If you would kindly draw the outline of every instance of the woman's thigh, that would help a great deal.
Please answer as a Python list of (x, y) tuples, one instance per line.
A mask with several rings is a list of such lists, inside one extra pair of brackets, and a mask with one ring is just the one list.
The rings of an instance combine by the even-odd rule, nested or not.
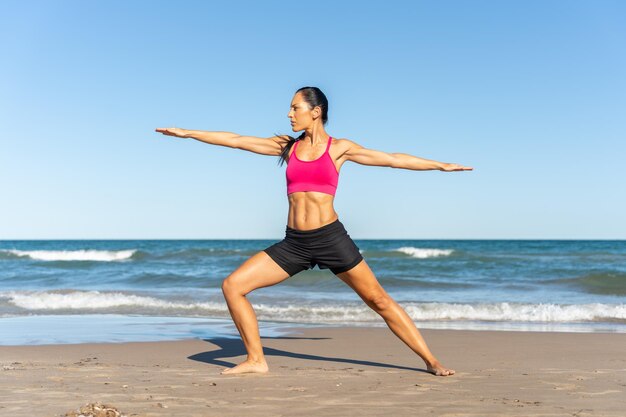
[(267, 253), (260, 251), (246, 260), (224, 280), (223, 287), (225, 289), (235, 290), (239, 293), (244, 295), (255, 289), (274, 285), (288, 278), (289, 274), (278, 265)]
[(349, 286), (365, 301), (371, 301), (386, 295), (385, 291), (364, 259), (363, 259), (354, 267), (347, 271), (335, 275), (338, 277)]

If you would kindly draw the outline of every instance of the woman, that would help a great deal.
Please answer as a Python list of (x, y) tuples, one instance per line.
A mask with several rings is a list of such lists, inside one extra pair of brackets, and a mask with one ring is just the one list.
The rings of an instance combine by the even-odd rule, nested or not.
[(261, 373), (269, 371), (261, 343), (256, 315), (245, 295), (258, 288), (274, 285), (306, 269), (311, 269), (317, 264), (320, 269), (329, 269), (356, 292), (366, 304), (383, 318), (393, 333), (423, 359), (429, 372), (443, 376), (455, 374), (454, 370), (445, 368), (431, 353), (420, 333), (406, 312), (383, 289), (339, 220), (333, 204), (340, 169), (344, 163), (350, 161), (365, 165), (421, 170), (461, 171), (473, 169), (456, 164), (439, 162), (400, 153), (388, 153), (367, 149), (348, 139), (336, 139), (329, 136), (324, 128), (328, 118), (328, 102), (321, 90), (315, 87), (303, 87), (295, 92), (288, 115), (294, 132), (303, 131), (298, 138), (282, 135), (266, 138), (239, 135), (234, 133), (187, 130), (178, 128), (157, 128), (156, 131), (167, 135), (195, 139), (209, 144), (225, 146), (261, 154), (280, 157), (280, 162), (288, 162), (286, 172), (289, 209), (285, 238), (250, 257), (223, 281), (222, 289), (228, 308), (247, 350), (247, 359), (234, 367), (223, 370), (222, 374), (253, 372)]

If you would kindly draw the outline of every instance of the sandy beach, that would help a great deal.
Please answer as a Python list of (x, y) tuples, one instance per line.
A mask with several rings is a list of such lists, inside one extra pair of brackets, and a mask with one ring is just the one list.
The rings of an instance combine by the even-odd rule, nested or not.
[(219, 375), (220, 371), (244, 359), (243, 346), (239, 340), (226, 338), (155, 342), (20, 346), (1, 346), (0, 416), (61, 416), (88, 403), (100, 402), (114, 407), (128, 416), (376, 416), (386, 414), (398, 416), (421, 415), (456, 416), (623, 416), (626, 404), (623, 392), (626, 386), (626, 334), (596, 333), (562, 333), (438, 330), (422, 330), (425, 338), (444, 364), (457, 371), (453, 377), (437, 377), (425, 372), (422, 362), (385, 327), (321, 327), (295, 330), (289, 337), (262, 338), (271, 371), (267, 374)]

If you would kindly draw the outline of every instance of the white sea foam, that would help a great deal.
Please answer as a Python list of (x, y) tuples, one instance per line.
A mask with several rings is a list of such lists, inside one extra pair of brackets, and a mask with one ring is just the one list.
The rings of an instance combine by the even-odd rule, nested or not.
[(406, 247), (402, 247), (395, 250), (417, 258), (427, 258), (443, 256), (448, 256), (453, 253), (453, 249), (440, 249), (424, 248)]
[[(502, 303), (466, 304), (442, 303), (410, 303), (400, 303), (414, 321), (472, 321), (554, 323), (613, 321), (626, 320), (626, 304), (580, 304), (574, 305)], [(28, 311), (73, 310), (78, 313), (96, 310), (112, 313), (132, 313), (170, 316), (191, 315), (228, 317), (228, 310), (225, 302), (194, 302), (169, 300), (117, 292), (83, 291), (56, 292), (40, 291), (10, 291), (0, 293), (0, 299), (5, 299), (10, 304)], [(303, 303), (286, 304), (252, 303), (260, 319), (299, 322), (324, 323), (357, 322), (378, 322), (379, 318), (373, 311), (363, 304), (349, 302), (340, 304), (320, 303), (307, 305)]]
[(13, 291), (0, 293), (0, 297), (5, 297), (9, 299), (9, 303), (28, 310), (53, 310), (70, 309), (74, 310), (91, 309), (111, 309), (117, 307), (133, 307), (156, 308), (165, 310), (172, 309), (222, 309), (215, 303), (178, 303), (156, 298), (116, 292), (84, 291), (74, 291), (65, 293), (40, 291), (40, 292)]
[(130, 250), (111, 251), (101, 250), (84, 250), (62, 251), (58, 251), (36, 250), (32, 251), (12, 250), (2, 250), (1, 252), (9, 253), (21, 257), (27, 257), (34, 260), (51, 261), (118, 261), (131, 258), (136, 251), (134, 248)]
[(569, 305), (551, 304), (536, 304), (508, 303), (465, 304), (430, 303), (410, 304), (405, 306), (407, 313), (415, 320), (471, 320), (496, 321), (545, 322), (569, 322), (626, 319), (626, 304), (615, 305), (598, 303)]

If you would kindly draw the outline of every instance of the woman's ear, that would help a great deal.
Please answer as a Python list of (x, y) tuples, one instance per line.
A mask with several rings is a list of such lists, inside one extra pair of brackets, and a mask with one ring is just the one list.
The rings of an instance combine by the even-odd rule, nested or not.
[(314, 119), (316, 119), (320, 117), (322, 113), (321, 110), (322, 109), (318, 106), (316, 106), (312, 111), (312, 115)]

